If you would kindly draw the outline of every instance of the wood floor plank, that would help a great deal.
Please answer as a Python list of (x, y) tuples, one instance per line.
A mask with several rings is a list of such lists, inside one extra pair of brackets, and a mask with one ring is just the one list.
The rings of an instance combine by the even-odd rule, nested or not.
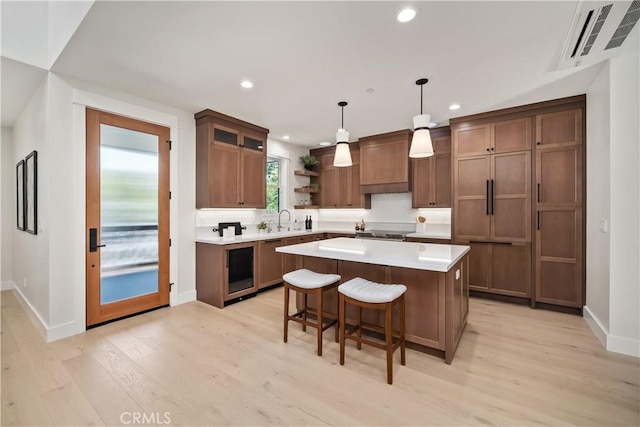
[[(407, 366), (400, 366), (398, 354), (394, 359), (394, 385), (386, 384), (384, 351), (366, 346), (360, 351), (348, 342), (345, 366), (338, 364), (338, 346), (333, 340), (333, 330), (326, 331), (322, 358), (315, 354), (315, 330), (301, 331), (300, 325), (290, 323), (289, 343), (282, 343), (282, 288), (277, 288), (221, 310), (196, 301), (108, 324), (71, 338), (45, 345), (10, 292), (3, 293), (2, 425), (66, 425), (75, 423), (119, 425), (123, 411), (139, 412), (158, 417), (168, 411), (171, 425), (619, 425), (640, 425), (640, 360), (605, 351), (580, 317), (471, 298), (469, 321), (451, 366), (438, 357), (407, 349)], [(35, 362), (49, 362), (40, 371), (31, 369)], [(43, 354), (35, 358), (22, 355), (35, 350)], [(59, 414), (49, 415), (54, 402)]]

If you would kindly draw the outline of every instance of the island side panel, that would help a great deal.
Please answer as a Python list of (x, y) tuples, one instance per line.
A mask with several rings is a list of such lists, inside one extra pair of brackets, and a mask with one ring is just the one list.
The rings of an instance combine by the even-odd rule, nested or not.
[[(446, 364), (451, 364), (456, 350), (466, 324), (468, 313), (469, 283), (468, 270), (469, 272), (469, 256), (467, 254), (446, 273), (446, 337), (445, 360)], [(459, 272), (460, 276), (456, 279), (456, 272)]]
[[(424, 270), (410, 269), (398, 267), (389, 267), (390, 275), (388, 283), (406, 285), (407, 289), (405, 296), (405, 314), (406, 340), (415, 343), (440, 350), (445, 350), (445, 273)], [(394, 328), (398, 327), (398, 321), (394, 321)]]

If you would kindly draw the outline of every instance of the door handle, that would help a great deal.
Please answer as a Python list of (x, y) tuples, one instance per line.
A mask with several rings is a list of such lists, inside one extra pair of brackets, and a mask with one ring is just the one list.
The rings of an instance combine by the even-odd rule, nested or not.
[(98, 248), (107, 246), (104, 244), (97, 244), (97, 228), (90, 228), (89, 233), (90, 234), (89, 239), (90, 239), (89, 246), (89, 252), (96, 252)]
[(489, 180), (486, 180), (486, 215), (489, 215)]
[(539, 203), (541, 202), (540, 197), (540, 183), (537, 183), (537, 202)]
[(537, 230), (540, 230), (540, 211), (537, 211)]

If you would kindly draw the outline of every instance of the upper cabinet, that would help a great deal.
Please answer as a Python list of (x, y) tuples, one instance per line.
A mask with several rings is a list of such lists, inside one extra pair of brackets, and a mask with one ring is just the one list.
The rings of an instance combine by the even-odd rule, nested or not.
[(232, 208), (237, 207), (266, 208), (266, 154), (268, 129), (210, 110), (205, 110), (195, 114), (196, 124), (196, 208)]
[(409, 129), (361, 138), (359, 139), (360, 153), (360, 184), (362, 192), (367, 193), (406, 192), (411, 191), (409, 148), (410, 140), (412, 133)]
[(510, 120), (500, 121), (478, 125), (460, 127), (453, 130), (454, 134), (454, 152), (456, 157), (464, 157), (520, 151), (531, 149), (532, 121), (530, 117), (526, 117)]
[(313, 150), (311, 153), (320, 161), (320, 176), (317, 178), (312, 178), (312, 182), (317, 182), (320, 187), (320, 192), (313, 196), (316, 204), (321, 208), (364, 208), (369, 209), (371, 205), (371, 196), (360, 191), (360, 153), (357, 142), (349, 146), (351, 154), (353, 165), (349, 167), (337, 167), (333, 166), (335, 147)]
[(536, 116), (536, 146), (561, 146), (581, 144), (583, 139), (583, 124), (582, 120), (583, 110), (578, 108), (566, 111), (553, 112)]
[(413, 180), (412, 185), (412, 208), (421, 208), (451, 207), (451, 136), (450, 129), (448, 127), (431, 130), (431, 135), (434, 151), (434, 156), (423, 158), (419, 158), (411, 159)]

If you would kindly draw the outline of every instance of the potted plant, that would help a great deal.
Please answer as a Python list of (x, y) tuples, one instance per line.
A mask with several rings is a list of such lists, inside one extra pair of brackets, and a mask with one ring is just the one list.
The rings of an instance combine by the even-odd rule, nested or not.
[(319, 191), (320, 187), (319, 184), (315, 183), (311, 183), (309, 186), (312, 190)]
[(262, 232), (268, 228), (268, 225), (266, 221), (261, 221), (257, 226), (259, 232)]
[(304, 169), (308, 170), (312, 170), (314, 166), (318, 164), (319, 163), (315, 156), (311, 155), (302, 155), (304, 156), (300, 156), (300, 160), (303, 164)]

